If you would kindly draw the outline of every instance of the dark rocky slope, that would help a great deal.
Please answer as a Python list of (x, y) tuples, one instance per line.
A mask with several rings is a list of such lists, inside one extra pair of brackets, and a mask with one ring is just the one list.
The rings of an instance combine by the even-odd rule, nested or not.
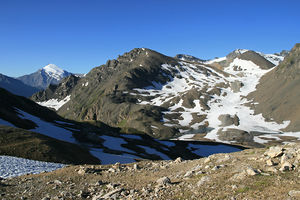
[(250, 95), (249, 98), (253, 98), (255, 102), (260, 103), (255, 106), (256, 113), (262, 113), (266, 119), (273, 119), (279, 123), (287, 120), (291, 121), (289, 125), (284, 131), (300, 131), (300, 102), (299, 104), (300, 95), (300, 44), (296, 44), (281, 64), (261, 78), (260, 83), (257, 87), (257, 90)]
[(9, 77), (2, 74), (0, 74), (0, 87), (5, 89), (17, 95), (28, 97), (29, 97), (33, 94), (39, 91), (39, 89), (25, 84), (19, 80), (18, 80), (14, 78)]
[(61, 80), (61, 81), (58, 85), (52, 84), (49, 85), (46, 89), (36, 93), (32, 95), (30, 99), (31, 99), (36, 102), (40, 102), (49, 100), (50, 99), (54, 99), (61, 100), (63, 99), (71, 93), (78, 81), (79, 81), (80, 77), (73, 75), (71, 75), (67, 77)]
[(0, 155), (5, 155), (18, 157), (35, 160), (42, 161), (61, 163), (68, 164), (97, 164), (101, 162), (98, 159), (92, 156), (87, 149), (71, 143), (61, 141), (33, 132), (22, 129), (5, 126), (0, 125)]
[(163, 84), (170, 80), (172, 77), (171, 73), (161, 69), (161, 65), (165, 63), (176, 65), (178, 61), (173, 58), (165, 56), (149, 49), (135, 49), (127, 53), (114, 60), (109, 60), (106, 64), (93, 69), (83, 78), (79, 82), (73, 90), (71, 100), (60, 109), (58, 113), (67, 118), (83, 120), (94, 120), (101, 121), (110, 125), (122, 127), (125, 132), (136, 133), (147, 133), (151, 135), (150, 125), (158, 126), (163, 134), (156, 137), (165, 138), (170, 138), (179, 132), (175, 128), (162, 126), (160, 122), (162, 118), (162, 111), (168, 110), (163, 107), (137, 104), (137, 98), (129, 94), (134, 88), (142, 88), (153, 85), (153, 81)]

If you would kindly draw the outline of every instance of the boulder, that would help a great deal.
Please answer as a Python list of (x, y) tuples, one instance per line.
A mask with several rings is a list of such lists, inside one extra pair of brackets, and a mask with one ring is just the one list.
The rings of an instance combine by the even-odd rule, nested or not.
[(163, 177), (161, 178), (156, 181), (158, 185), (164, 185), (171, 184), (171, 182), (169, 178), (167, 177)]
[(292, 197), (299, 198), (300, 198), (300, 191), (298, 190), (293, 190), (289, 191), (288, 195)]
[(223, 129), (220, 129), (217, 134), (219, 139), (224, 141), (228, 141), (245, 142), (252, 142), (253, 140), (253, 135), (249, 133), (248, 132), (243, 130), (235, 129), (229, 128), (231, 129), (224, 130), (223, 132)]
[(239, 124), (239, 119), (237, 115), (232, 116), (228, 114), (222, 114), (224, 115), (220, 115), (218, 118), (221, 122), (221, 126), (229, 126), (234, 124), (234, 125), (238, 126)]
[(244, 86), (244, 85), (241, 81), (235, 80), (234, 82), (230, 83), (230, 87), (234, 93), (240, 92), (240, 88)]
[(289, 171), (293, 169), (293, 166), (290, 162), (286, 161), (280, 166), (282, 167), (278, 170), (283, 171)]
[(264, 153), (266, 154), (266, 155), (272, 158), (278, 157), (282, 155), (283, 155), (283, 148), (278, 146), (273, 146), (275, 147), (270, 147), (270, 149)]
[(202, 185), (205, 183), (209, 182), (211, 179), (209, 176), (205, 176), (203, 177), (197, 182), (197, 186), (201, 186)]

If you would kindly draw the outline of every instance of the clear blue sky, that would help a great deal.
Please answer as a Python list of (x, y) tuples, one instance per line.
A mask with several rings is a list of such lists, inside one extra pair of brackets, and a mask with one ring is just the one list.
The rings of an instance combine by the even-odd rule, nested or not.
[(227, 0), (115, 0), (35, 0), (0, 0), (0, 73), (15, 77), (33, 72), (49, 63), (53, 63), (71, 72), (86, 73), (94, 67), (105, 63), (107, 59), (112, 59), (136, 47), (147, 47), (173, 57), (179, 53), (190, 54), (203, 59), (224, 56), (236, 48), (242, 48), (251, 49), (268, 53), (278, 52), (284, 49), (290, 49), (296, 42), (300, 42), (300, 1), (296, 0), (277, 1), (265, 0), (237, 1)]

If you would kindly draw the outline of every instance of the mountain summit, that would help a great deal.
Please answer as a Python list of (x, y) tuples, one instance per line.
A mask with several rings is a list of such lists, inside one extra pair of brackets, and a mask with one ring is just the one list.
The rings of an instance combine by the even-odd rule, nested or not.
[(66, 71), (58, 67), (58, 66), (54, 64), (50, 64), (42, 68), (43, 71), (51, 77), (52, 77), (57, 80), (59, 81), (60, 80), (65, 77), (69, 75), (70, 74)]
[(43, 89), (47, 88), (50, 84), (57, 84), (64, 78), (72, 74), (60, 68), (54, 64), (49, 64), (41, 69), (40, 69), (36, 72), (31, 74), (22, 76), (17, 78), (18, 79), (24, 83), (33, 87)]

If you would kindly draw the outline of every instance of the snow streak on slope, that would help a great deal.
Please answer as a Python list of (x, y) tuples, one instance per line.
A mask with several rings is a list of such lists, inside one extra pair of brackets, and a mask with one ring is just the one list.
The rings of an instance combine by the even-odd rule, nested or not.
[(66, 165), (61, 164), (46, 162), (44, 162), (32, 160), (20, 158), (8, 156), (0, 156), (0, 177), (2, 178), (6, 178), (24, 175), (27, 174), (37, 174), (43, 172), (49, 172), (63, 167)]
[(65, 104), (70, 100), (71, 95), (66, 96), (63, 100), (58, 101), (60, 100), (57, 99), (51, 99), (47, 101), (41, 102), (35, 102), (38, 103), (40, 105), (51, 108), (55, 108), (53, 109), (57, 110)]
[(220, 62), (226, 60), (226, 57), (219, 57), (221, 58), (217, 58), (210, 60), (207, 61), (203, 64), (211, 64), (215, 62)]
[(37, 132), (44, 135), (63, 141), (72, 143), (76, 144), (78, 143), (72, 135), (72, 132), (58, 126), (52, 123), (44, 121), (37, 117), (23, 111), (17, 109), (18, 112), (20, 117), (34, 122), (37, 126), (35, 129), (31, 129), (31, 131)]

